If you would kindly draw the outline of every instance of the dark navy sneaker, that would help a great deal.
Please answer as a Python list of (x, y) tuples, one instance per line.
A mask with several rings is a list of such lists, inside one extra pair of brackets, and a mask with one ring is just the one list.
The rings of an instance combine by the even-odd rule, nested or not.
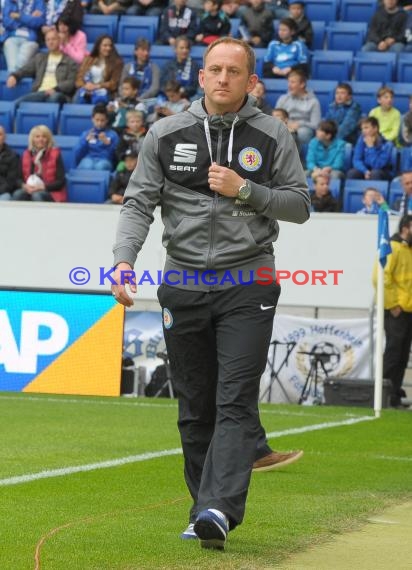
[(205, 548), (224, 549), (229, 527), (228, 519), (222, 512), (216, 509), (208, 509), (200, 512), (194, 525), (194, 530), (199, 539), (200, 539), (201, 547)]
[(194, 523), (189, 523), (188, 527), (180, 534), (180, 538), (185, 540), (198, 539), (198, 537), (195, 532), (194, 529)]

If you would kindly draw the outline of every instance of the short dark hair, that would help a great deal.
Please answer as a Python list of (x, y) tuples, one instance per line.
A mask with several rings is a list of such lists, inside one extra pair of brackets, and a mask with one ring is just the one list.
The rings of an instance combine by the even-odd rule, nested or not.
[(412, 215), (408, 214), (409, 215), (405, 215), (400, 219), (399, 226), (399, 232), (401, 232), (404, 227), (410, 228), (409, 227), (412, 222)]
[(332, 140), (336, 136), (338, 129), (336, 122), (332, 120), (322, 120), (318, 125), (317, 129), (321, 130), (327, 134), (332, 135)]
[(307, 82), (307, 75), (303, 70), (296, 68), (298, 69), (293, 69), (288, 73), (287, 78), (294, 76), (298, 76), (302, 82), (306, 84)]
[(122, 85), (125, 84), (129, 84), (133, 89), (138, 90), (140, 85), (140, 82), (136, 77), (132, 76), (126, 76), (122, 81)]
[(280, 20), (279, 25), (283, 25), (288, 27), (294, 36), (295, 35), (296, 35), (298, 31), (298, 26), (296, 22), (293, 18), (287, 17)]
[(336, 92), (336, 89), (343, 89), (351, 96), (353, 95), (353, 91), (351, 85), (347, 83), (343, 82), (341, 83), (340, 83), (336, 86), (335, 90)]
[(107, 119), (108, 117), (108, 112), (105, 104), (103, 103), (97, 103), (93, 108), (92, 113), (92, 117), (93, 117), (97, 114), (102, 114), (106, 116)]
[(289, 119), (289, 114), (287, 110), (283, 108), (274, 108), (272, 112), (278, 112), (282, 115), (285, 120)]
[(151, 45), (150, 41), (146, 38), (142, 37), (138, 37), (135, 43), (135, 49), (140, 48), (145, 48), (150, 49)]
[(379, 120), (374, 117), (369, 116), (361, 119), (359, 124), (362, 126), (365, 124), (369, 124), (379, 130)]

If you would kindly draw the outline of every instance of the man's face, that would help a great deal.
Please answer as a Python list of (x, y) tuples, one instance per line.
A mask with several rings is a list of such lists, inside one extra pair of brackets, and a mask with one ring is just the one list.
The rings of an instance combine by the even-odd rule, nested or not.
[(60, 40), (59, 36), (57, 32), (57, 31), (52, 30), (54, 31), (50, 31), (46, 34), (45, 41), (47, 48), (50, 52), (54, 52), (59, 50)]
[(291, 95), (295, 96), (299, 96), (303, 94), (305, 90), (305, 82), (302, 81), (300, 77), (296, 75), (292, 75), (292, 76), (288, 78), (288, 89)]
[(369, 137), (376, 136), (378, 132), (378, 130), (376, 127), (369, 123), (363, 123), (361, 127), (361, 131), (363, 136), (365, 137)]
[(290, 4), (289, 7), (289, 13), (292, 18), (296, 20), (297, 20), (302, 16), (303, 12), (303, 5), (301, 4), (296, 3), (294, 4)]
[(279, 25), (278, 34), (280, 39), (284, 42), (291, 40), (292, 36), (292, 32), (288, 25), (281, 24)]
[(101, 113), (96, 113), (92, 118), (93, 125), (94, 125), (96, 129), (103, 129), (107, 126), (108, 120), (105, 114)]
[(366, 191), (363, 198), (363, 202), (366, 207), (371, 207), (374, 202), (376, 201), (377, 195), (376, 191), (374, 190), (369, 190), (367, 191)]
[(145, 47), (139, 47), (135, 49), (136, 58), (138, 62), (138, 63), (143, 64), (147, 62), (149, 58), (150, 51), (149, 48)]
[(123, 83), (122, 88), (122, 94), (124, 98), (132, 98), (137, 96), (137, 90), (132, 87), (133, 86), (128, 83)]
[(200, 86), (205, 90), (205, 101), (207, 110), (211, 114), (220, 114), (228, 112), (237, 112), (242, 105), (246, 94), (251, 92), (254, 88), (258, 79), (256, 74), (249, 75), (247, 56), (245, 51), (241, 46), (228, 43), (221, 43), (212, 49), (207, 56), (204, 69), (201, 69), (199, 73), (199, 80)]
[(3, 127), (0, 127), (0, 147), (2, 147), (4, 145), (6, 136), (5, 131)]
[(409, 196), (412, 196), (412, 171), (411, 173), (407, 172), (407, 173), (402, 174), (401, 181), (404, 192)]
[(335, 102), (338, 104), (346, 104), (350, 102), (351, 98), (351, 97), (347, 90), (342, 88), (337, 88), (335, 92)]
[(383, 5), (386, 10), (392, 10), (397, 6), (398, 2), (398, 0), (383, 0)]
[(378, 99), (379, 104), (381, 105), (384, 110), (388, 110), (392, 108), (393, 104), (393, 96), (391, 93), (387, 92), (380, 96)]
[(178, 61), (181, 61), (186, 60), (189, 54), (190, 49), (188, 44), (185, 40), (181, 40), (175, 44), (175, 50)]
[(329, 183), (327, 178), (319, 176), (316, 180), (316, 182), (314, 186), (315, 192), (315, 193), (318, 197), (322, 197), (328, 194), (329, 190)]

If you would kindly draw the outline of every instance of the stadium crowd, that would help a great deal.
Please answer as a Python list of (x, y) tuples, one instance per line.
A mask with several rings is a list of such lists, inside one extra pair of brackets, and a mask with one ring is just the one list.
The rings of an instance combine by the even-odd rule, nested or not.
[[(203, 49), (219, 36), (232, 35), (248, 42), (256, 50), (260, 79), (253, 93), (258, 107), (265, 113), (285, 122), (296, 142), (312, 194), (312, 210), (318, 212), (355, 212), (374, 215), (383, 204), (393, 213), (412, 214), (412, 188), (406, 181), (412, 169), (412, 90), (409, 99), (409, 109), (397, 109), (397, 83), (381, 83), (375, 93), (369, 92), (369, 106), (361, 103), (350, 79), (337, 81), (328, 101), (309, 85), (313, 71), (314, 27), (306, 12), (310, 7), (310, 0), (172, 0), (26, 0), (3, 0), (1, 11), (0, 34), (3, 50), (0, 66), (7, 69), (0, 92), (0, 200), (67, 201), (65, 178), (71, 169), (108, 171), (110, 176), (105, 203), (120, 204), (147, 129), (160, 118), (186, 110), (194, 99), (202, 95), (197, 79)], [(360, 51), (398, 54), (412, 51), (412, 0), (381, 0), (370, 21)], [(120, 18), (131, 16), (157, 19), (152, 40), (136, 31), (134, 44), (121, 44), (116, 34), (104, 33), (90, 39), (85, 22), (89, 14)], [(56, 116), (48, 124), (19, 121), (29, 103), (53, 103), (61, 107), (76, 104), (88, 111), (82, 132), (65, 131)], [(73, 151), (63, 155), (52, 135), (76, 135)], [(16, 151), (13, 134), (27, 134), (27, 148)], [(275, 97), (266, 88), (278, 80), (286, 89)], [(152, 58), (152, 52), (163, 45), (163, 59)], [(353, 203), (346, 196), (354, 187), (357, 198)], [(30, 91), (21, 89), (31, 80)]]

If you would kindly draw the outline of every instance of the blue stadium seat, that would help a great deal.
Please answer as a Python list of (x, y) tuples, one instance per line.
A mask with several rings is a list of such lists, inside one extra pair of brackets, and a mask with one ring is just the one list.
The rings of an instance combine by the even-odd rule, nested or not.
[(67, 181), (68, 202), (85, 203), (103, 203), (107, 198), (110, 179), (110, 171), (84, 170), (71, 169), (66, 177)]
[[(340, 201), (341, 196), (341, 183), (340, 179), (335, 178), (331, 178), (329, 182), (329, 188), (332, 195), (336, 200)], [(309, 191), (312, 192), (314, 188), (314, 182), (311, 177), (308, 177), (307, 180)]]
[(374, 180), (346, 180), (343, 193), (343, 211), (346, 213), (355, 213), (363, 207), (362, 199), (364, 190), (369, 187), (375, 188), (381, 192), (385, 199), (387, 199), (388, 193), (389, 183), (388, 181)]
[(14, 102), (10, 101), (4, 101), (0, 100), (0, 125), (5, 129), (6, 133), (11, 133), (14, 129), (14, 116), (15, 106)]
[(265, 78), (263, 81), (265, 85), (266, 89), (266, 98), (270, 105), (274, 108), (279, 97), (287, 92), (288, 88), (288, 83), (286, 79), (276, 79)]
[(45, 125), (54, 133), (57, 131), (58, 119), (60, 107), (59, 103), (31, 102), (22, 102), (17, 109), (15, 117), (15, 127), (16, 133), (29, 133), (33, 127), (40, 124)]
[(353, 145), (350, 143), (346, 143), (345, 148), (344, 168), (344, 172), (346, 172), (350, 169), (352, 165)]
[(12, 133), (7, 135), (6, 140), (7, 144), (12, 148), (21, 156), (24, 151), (28, 148), (28, 134), (18, 134)]
[(206, 47), (207, 46), (193, 45), (190, 52), (191, 56), (202, 69), (203, 66), (203, 55), (205, 51)]
[(400, 172), (403, 172), (407, 170), (411, 170), (412, 168), (412, 147), (405, 147), (400, 150)]
[(85, 13), (83, 17), (82, 29), (86, 34), (88, 42), (94, 43), (97, 38), (102, 35), (108, 35), (112, 37), (115, 43), (117, 40), (118, 15), (95, 14)]
[[(158, 16), (140, 16), (124, 15), (120, 17), (117, 34), (117, 42), (127, 44), (135, 44), (137, 38), (142, 37), (146, 38), (152, 43), (156, 40), (157, 36), (159, 20)], [(169, 45), (169, 50), (171, 49)]]
[(369, 22), (377, 8), (377, 0), (341, 0), (340, 13), (340, 18), (342, 21), (353, 22)]
[(396, 78), (398, 82), (404, 82), (402, 83), (412, 82), (412, 58), (410, 53), (400, 53), (398, 56), (397, 68), (396, 73)]
[(135, 47), (134, 44), (124, 44), (116, 43), (116, 48), (119, 55), (122, 58), (124, 63), (129, 63), (133, 61), (134, 59), (134, 51)]
[(13, 101), (22, 96), (30, 93), (33, 81), (31, 78), (24, 78), (17, 83), (16, 87), (12, 88), (7, 88), (6, 83), (9, 73), (7, 70), (0, 70), (0, 99), (7, 101)]
[(382, 87), (382, 82), (362, 81), (353, 81), (349, 82), (352, 87), (354, 100), (359, 103), (362, 109), (362, 114), (367, 115), (371, 109), (378, 105), (376, 94), (379, 88)]
[(255, 71), (258, 76), (261, 77), (263, 76), (263, 67), (264, 57), (268, 49), (264, 48), (254, 48), (255, 55), (256, 59), (256, 69)]
[(327, 49), (332, 50), (347, 50), (356, 51), (361, 49), (365, 39), (367, 28), (367, 24), (362, 22), (341, 22), (330, 22), (326, 29), (327, 45)]
[(313, 40), (311, 48), (313, 50), (320, 50), (324, 49), (325, 31), (325, 22), (316, 20), (311, 22), (313, 31)]
[(60, 135), (54, 135), (54, 140), (55, 146), (60, 148), (66, 172), (75, 166), (74, 159), (74, 148), (78, 141), (78, 136)]
[(315, 50), (312, 59), (312, 79), (319, 79), (345, 81), (350, 78), (353, 56), (352, 51), (341, 51)]
[(332, 81), (327, 80), (311, 79), (313, 80), (308, 80), (307, 85), (309, 89), (313, 91), (319, 100), (321, 105), (322, 117), (325, 116), (328, 109), (329, 104), (333, 101), (334, 97), (334, 92), (337, 85), (337, 81), (331, 80)]
[(403, 194), (403, 189), (401, 183), (400, 177), (397, 177), (392, 180), (390, 184), (387, 202), (391, 208), (393, 207), (394, 203), (397, 199), (401, 198)]
[(60, 134), (67, 135), (77, 136), (87, 129), (92, 127), (92, 124), (91, 120), (93, 105), (81, 104), (65, 104), (62, 109), (60, 115)]
[(161, 69), (165, 63), (175, 58), (175, 51), (169, 46), (155, 44), (151, 46), (150, 55), (150, 60), (157, 64)]
[(309, 20), (322, 21), (328, 23), (337, 19), (337, 4), (336, 0), (311, 0), (305, 3), (305, 13)]
[(231, 29), (230, 30), (230, 35), (235, 38), (239, 37), (238, 36), (238, 30), (240, 23), (240, 18), (230, 18)]
[(409, 109), (409, 97), (412, 96), (412, 83), (387, 83), (386, 85), (391, 88), (392, 88), (395, 94), (394, 101), (394, 107), (398, 109), (402, 114), (406, 113)]
[(396, 63), (396, 53), (388, 52), (357, 52), (354, 58), (354, 62), (355, 66), (354, 71), (354, 79), (360, 81), (381, 81), (385, 83), (388, 82), (393, 81)]

